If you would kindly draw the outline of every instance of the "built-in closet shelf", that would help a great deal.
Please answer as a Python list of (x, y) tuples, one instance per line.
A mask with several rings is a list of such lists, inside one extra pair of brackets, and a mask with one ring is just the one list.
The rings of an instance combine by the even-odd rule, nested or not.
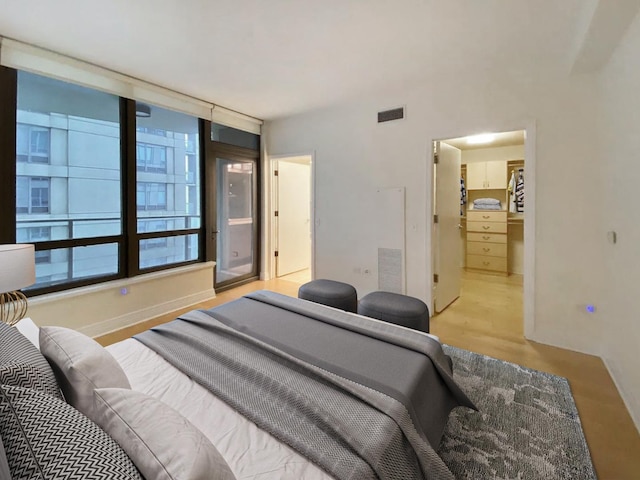
[[(524, 213), (509, 213), (510, 199), (508, 186), (513, 170), (517, 174), (519, 169), (525, 169), (525, 162), (521, 159), (470, 163), (461, 168), (461, 175), (465, 181), (467, 193), (467, 208), (461, 216), (459, 222), (466, 268), (472, 270), (479, 270), (496, 274), (523, 273)], [(473, 201), (481, 198), (494, 198), (500, 200), (502, 209), (498, 210), (473, 209)]]

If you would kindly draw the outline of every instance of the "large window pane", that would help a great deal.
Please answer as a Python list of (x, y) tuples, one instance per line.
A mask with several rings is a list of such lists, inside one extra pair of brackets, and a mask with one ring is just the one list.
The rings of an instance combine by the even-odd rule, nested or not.
[(254, 225), (255, 219), (253, 189), (255, 182), (255, 173), (253, 161), (236, 161), (217, 157), (216, 162), (217, 194), (218, 209), (217, 224), (217, 259), (216, 282), (220, 283), (244, 276), (252, 272), (254, 267)]
[[(137, 233), (142, 234), (168, 232), (180, 230), (199, 229), (201, 224), (200, 199), (200, 175), (199, 122), (197, 118), (149, 105), (150, 117), (137, 117), (136, 156), (136, 176)], [(139, 244), (139, 268), (144, 269), (199, 259), (199, 234), (185, 234), (140, 239)]]
[(46, 164), (49, 163), (50, 147), (50, 129), (48, 128), (31, 125), (22, 124), (18, 124), (16, 132), (17, 134), (17, 162), (23, 162), (42, 163)]
[[(118, 274), (118, 242), (89, 246), (83, 246), (83, 239), (122, 235), (120, 152), (119, 97), (25, 72), (19, 71), (16, 122), (16, 233), (18, 242), (36, 243), (36, 284), (30, 288), (40, 288), (88, 278)], [(38, 243), (71, 240), (77, 241), (77, 246), (69, 248), (38, 249)]]
[(199, 167), (200, 163), (199, 140), (199, 122), (197, 118), (151, 105), (150, 116), (136, 118), (136, 163), (137, 169), (136, 200), (138, 215), (138, 233), (146, 232), (144, 225), (146, 219), (166, 219), (166, 231), (200, 227), (200, 188)]
[(51, 227), (51, 240), (90, 238), (101, 236), (118, 235), (122, 234), (121, 206), (119, 98), (105, 93), (20, 71), (18, 75), (17, 132), (17, 232), (38, 221), (41, 227)]
[[(51, 286), (89, 278), (110, 275), (118, 273), (119, 264), (118, 260), (119, 254), (119, 248), (117, 243), (99, 245), (56, 249), (36, 252), (36, 284), (27, 288), (31, 289)], [(19, 235), (28, 235), (23, 229)]]
[(140, 258), (139, 265), (141, 269), (188, 261), (197, 260), (199, 255), (198, 250), (198, 234), (192, 234), (146, 239), (140, 241)]
[(137, 182), (137, 211), (148, 210), (167, 210), (167, 184), (163, 183), (147, 182)]

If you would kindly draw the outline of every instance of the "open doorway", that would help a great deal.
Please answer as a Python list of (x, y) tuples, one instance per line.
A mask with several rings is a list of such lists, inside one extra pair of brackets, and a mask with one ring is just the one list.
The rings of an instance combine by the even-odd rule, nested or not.
[(290, 157), (281, 157), (277, 159), (275, 180), (276, 206), (275, 218), (276, 248), (275, 269), (276, 277), (287, 279), (301, 283), (311, 280), (312, 274), (312, 161), (311, 155), (299, 155)]
[(434, 299), (432, 307), (437, 314), (447, 309), (486, 308), (506, 309), (512, 313), (509, 322), (518, 324), (509, 326), (511, 332), (523, 337), (523, 289), (525, 269), (524, 221), (526, 208), (533, 208), (531, 202), (525, 201), (525, 130), (444, 139), (434, 142), (434, 220), (433, 237)]

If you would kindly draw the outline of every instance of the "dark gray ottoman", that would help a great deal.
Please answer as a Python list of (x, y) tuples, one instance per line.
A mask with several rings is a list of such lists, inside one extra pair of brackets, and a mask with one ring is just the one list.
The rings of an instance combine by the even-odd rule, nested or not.
[(317, 279), (300, 286), (298, 293), (298, 298), (333, 307), (355, 313), (357, 312), (357, 293), (354, 287), (346, 283), (325, 279)]
[(405, 295), (381, 291), (377, 291), (364, 296), (360, 301), (358, 308), (358, 313), (362, 315), (396, 324), (428, 333), (429, 331), (429, 311), (427, 305), (422, 301), (416, 298)]

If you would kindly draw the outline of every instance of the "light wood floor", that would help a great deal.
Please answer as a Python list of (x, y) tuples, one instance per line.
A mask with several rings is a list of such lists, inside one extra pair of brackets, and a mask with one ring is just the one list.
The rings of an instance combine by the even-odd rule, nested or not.
[(311, 279), (311, 269), (304, 269), (284, 276), (278, 277), (282, 280), (290, 281), (296, 283), (301, 284), (309, 282)]
[[(439, 336), (442, 342), (455, 346), (568, 378), (576, 403), (599, 480), (625, 480), (640, 479), (640, 437), (606, 368), (600, 358), (524, 340), (522, 332), (522, 277), (515, 275), (504, 277), (464, 272), (461, 297), (443, 312), (431, 319), (431, 332)], [(258, 281), (219, 294), (216, 298), (190, 308), (207, 308), (227, 302), (254, 290), (267, 289), (296, 297), (300, 283), (283, 278), (266, 281)], [(99, 342), (105, 345), (124, 339), (158, 324), (171, 320), (186, 309), (98, 338)]]

